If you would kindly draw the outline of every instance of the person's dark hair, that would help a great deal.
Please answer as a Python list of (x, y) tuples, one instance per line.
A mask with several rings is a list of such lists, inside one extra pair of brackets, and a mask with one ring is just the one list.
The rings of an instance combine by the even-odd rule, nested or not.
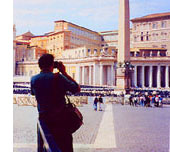
[(40, 69), (46, 69), (51, 67), (54, 63), (54, 56), (51, 54), (44, 54), (39, 58), (38, 62)]

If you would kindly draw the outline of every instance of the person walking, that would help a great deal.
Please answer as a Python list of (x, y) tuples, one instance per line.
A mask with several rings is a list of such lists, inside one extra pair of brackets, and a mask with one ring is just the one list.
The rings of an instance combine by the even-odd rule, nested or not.
[(158, 107), (159, 105), (159, 97), (160, 96), (156, 95), (155, 100), (155, 106)]
[(100, 94), (99, 99), (99, 111), (103, 111), (102, 110), (103, 99)]
[(145, 105), (146, 107), (150, 107), (150, 100), (149, 95), (146, 95), (145, 98), (146, 104)]
[(131, 107), (131, 105), (134, 106), (133, 98), (132, 93), (129, 98), (129, 103)]
[(152, 103), (151, 104), (152, 106), (150, 107), (154, 107), (155, 105), (155, 95), (152, 95), (152, 99), (151, 97)]
[(94, 100), (93, 106), (95, 111), (97, 111), (97, 107), (98, 101), (97, 95)]
[(162, 107), (163, 106), (162, 102), (163, 100), (163, 98), (160, 94), (159, 96), (159, 107)]
[[(53, 55), (49, 54), (44, 54), (39, 58), (38, 62), (41, 72), (31, 78), (31, 93), (33, 96), (34, 94), (37, 101), (38, 117), (39, 120), (44, 122), (48, 128), (54, 139), (57, 145), (62, 152), (73, 152), (73, 139), (72, 135), (68, 130), (67, 125), (67, 121), (65, 121), (64, 109), (66, 105), (66, 101), (65, 96), (67, 91), (74, 93), (80, 92), (80, 87), (77, 82), (68, 75), (62, 62), (54, 62), (54, 58)], [(59, 72), (57, 73), (53, 73), (53, 68), (58, 68)]]
[(138, 98), (136, 94), (135, 97), (133, 99), (134, 106), (137, 106), (138, 100)]

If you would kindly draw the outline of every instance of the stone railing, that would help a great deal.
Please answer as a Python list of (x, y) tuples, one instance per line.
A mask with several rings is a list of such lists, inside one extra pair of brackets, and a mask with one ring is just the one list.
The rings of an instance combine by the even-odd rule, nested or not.
[(105, 97), (105, 102), (108, 103), (122, 104), (129, 104), (129, 98), (127, 97)]
[(27, 95), (13, 95), (13, 102), (14, 104), (18, 104), (20, 106), (32, 106), (36, 107), (37, 106), (37, 102), (35, 98), (36, 97), (29, 95), (31, 96)]
[(69, 96), (71, 102), (75, 104), (77, 106), (82, 106), (84, 104), (88, 104), (88, 97), (86, 96)]
[[(123, 104), (129, 104), (129, 97), (105, 97), (105, 103), (110, 103)], [(168, 104), (169, 106), (170, 102), (170, 98), (167, 97), (162, 99), (164, 100), (163, 101), (162, 100), (163, 104)]]
[[(13, 104), (18, 104), (20, 106), (32, 106), (36, 107), (37, 106), (37, 102), (34, 96), (28, 95), (13, 95)], [(88, 97), (86, 96), (69, 96), (71, 102), (75, 104), (77, 106), (82, 106), (83, 104), (87, 104), (88, 102)]]

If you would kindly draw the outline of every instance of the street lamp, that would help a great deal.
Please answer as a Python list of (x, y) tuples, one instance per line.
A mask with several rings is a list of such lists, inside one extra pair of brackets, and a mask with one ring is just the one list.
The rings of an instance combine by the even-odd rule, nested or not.
[(125, 85), (126, 83), (124, 90), (125, 88), (126, 93), (129, 93), (130, 91), (130, 82), (131, 78), (130, 80), (131, 77), (130, 76), (133, 71), (134, 71), (134, 67), (131, 63), (130, 61), (126, 61), (122, 62), (118, 62), (117, 64), (117, 68), (121, 70), (122, 75), (120, 76), (124, 77), (125, 81)]
[(127, 84), (126, 93), (129, 93), (130, 91), (130, 86), (131, 82), (130, 84), (131, 79), (131, 75), (134, 70), (134, 66), (129, 62), (131, 61), (125, 61), (124, 65), (125, 71), (125, 76), (127, 80)]

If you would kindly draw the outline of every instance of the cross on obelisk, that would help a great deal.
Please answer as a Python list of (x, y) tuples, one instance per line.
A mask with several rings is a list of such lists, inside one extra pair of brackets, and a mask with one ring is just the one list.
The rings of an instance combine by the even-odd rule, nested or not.
[(119, 0), (119, 23), (118, 40), (118, 48), (117, 65), (118, 65), (117, 72), (117, 89), (123, 91), (125, 91), (127, 87), (127, 78), (125, 73), (125, 69), (122, 68), (121, 65), (128, 61), (130, 61), (130, 29), (129, 12), (129, 0)]

